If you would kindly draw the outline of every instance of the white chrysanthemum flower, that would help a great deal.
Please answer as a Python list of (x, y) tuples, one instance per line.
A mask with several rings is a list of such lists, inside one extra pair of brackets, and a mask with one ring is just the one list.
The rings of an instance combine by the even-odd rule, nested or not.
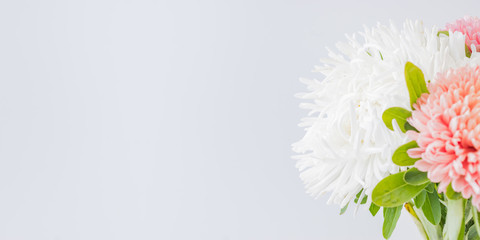
[(439, 29), (435, 27), (429, 30), (424, 28), (421, 22), (406, 21), (402, 29), (398, 31), (392, 23), (388, 26), (379, 24), (371, 29), (365, 28), (365, 33), (360, 33), (361, 41), (354, 36), (348, 38), (348, 43), (338, 43), (337, 47), (341, 54), (329, 51), (329, 58), (321, 61), (326, 65), (315, 69), (325, 75), (323, 81), (302, 79), (310, 92), (298, 95), (302, 98), (314, 101), (300, 106), (310, 110), (309, 117), (303, 119), (300, 126), (306, 127), (306, 134), (301, 140), (293, 145), (293, 150), (299, 154), (297, 165), (301, 172), (300, 176), (306, 185), (307, 192), (316, 197), (331, 191), (330, 202), (344, 206), (360, 191), (364, 189), (360, 198), (367, 194), (369, 203), (372, 190), (381, 179), (400, 170), (390, 159), (396, 148), (407, 141), (406, 137), (398, 128), (394, 133), (385, 127), (381, 117), (385, 109), (396, 106), (409, 109), (409, 98), (404, 76), (404, 68), (407, 60), (416, 65), (424, 72), (426, 80), (432, 80), (435, 74), (453, 67), (461, 66), (473, 61), (478, 62), (479, 57), (477, 52), (469, 58), (465, 57), (465, 37), (460, 33), (437, 36)]

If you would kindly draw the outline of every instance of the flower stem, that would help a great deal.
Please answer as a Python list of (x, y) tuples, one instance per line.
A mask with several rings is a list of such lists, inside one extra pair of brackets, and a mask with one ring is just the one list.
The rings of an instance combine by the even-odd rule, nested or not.
[(423, 226), (413, 208), (413, 204), (410, 203), (410, 202), (406, 202), (404, 206), (407, 211), (408, 212), (410, 213), (415, 224), (419, 230), (424, 239), (429, 240), (429, 238)]
[(408, 212), (414, 217), (414, 221), (423, 236), (428, 240), (442, 240), (442, 234), (441, 227), (438, 225), (434, 225), (428, 221), (424, 214), (422, 210), (417, 208), (410, 202), (408, 203), (407, 203), (410, 209), (410, 210), (406, 207)]
[(462, 198), (458, 199), (447, 199), (447, 212), (445, 225), (444, 230), (444, 236), (446, 240), (459, 240), (464, 238), (465, 226), (464, 220), (465, 202), (466, 201)]

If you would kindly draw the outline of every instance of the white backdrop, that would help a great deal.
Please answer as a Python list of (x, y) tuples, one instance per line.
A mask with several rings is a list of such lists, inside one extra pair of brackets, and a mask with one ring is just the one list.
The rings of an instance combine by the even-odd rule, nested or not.
[[(321, 77), (310, 72), (336, 41), (344, 40), (344, 34), (362, 30), (362, 24), (371, 25), (391, 19), (400, 26), (404, 19), (423, 19), (427, 26), (444, 24), (462, 16), (479, 14), (480, 1), (383, 1), (379, 0), (349, 1), (253, 1), (212, 1), (94, 0), (64, 1), (0, 0), (0, 240), (202, 239), (341, 239), (381, 239), (381, 214), (373, 219), (365, 208), (354, 217), (351, 210), (344, 216), (338, 216), (339, 207), (326, 205), (326, 197), (316, 201), (306, 194), (299, 179), (290, 145), (302, 136), (303, 130), (296, 126), (306, 112), (297, 108), (300, 101), (292, 96), (305, 89), (298, 77)], [(404, 213), (391, 239), (420, 239), (416, 229), (408, 215)]]

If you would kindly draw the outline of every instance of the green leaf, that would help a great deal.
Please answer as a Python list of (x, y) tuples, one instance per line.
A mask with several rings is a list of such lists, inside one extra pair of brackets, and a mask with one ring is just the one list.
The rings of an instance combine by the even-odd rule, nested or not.
[(348, 207), (348, 203), (341, 209), (340, 214), (341, 215), (343, 215), (346, 211)]
[(465, 44), (465, 51), (466, 57), (470, 58), (472, 53), (469, 47)]
[(474, 222), (474, 226), (471, 228), (475, 228), (477, 233), (480, 233), (480, 220), (477, 209), (475, 208), (477, 207), (471, 206), (471, 210), (473, 217)]
[(422, 210), (423, 212), (428, 221), (429, 221), (434, 225), (436, 225), (440, 222), (442, 214), (441, 213), (441, 209), (440, 202), (438, 196), (436, 192), (432, 192), (434, 193), (427, 193), (424, 204), (423, 203)]
[(392, 160), (396, 165), (401, 166), (410, 166), (420, 159), (420, 158), (415, 159), (411, 158), (407, 153), (407, 149), (408, 150), (412, 148), (418, 148), (418, 143), (417, 145), (416, 141), (411, 141), (399, 147), (394, 153), (392, 157)]
[[(359, 191), (361, 192), (358, 192), (355, 199), (354, 198), (354, 203), (358, 203), (358, 201), (360, 197), (363, 190), (363, 189)], [(366, 203), (368, 198), (367, 195), (364, 195), (363, 199), (361, 200), (360, 204), (364, 204)]]
[(386, 109), (382, 115), (382, 119), (385, 124), (389, 129), (393, 131), (394, 129), (393, 130), (392, 120), (395, 119), (402, 132), (406, 132), (405, 125), (407, 121), (406, 119), (410, 117), (411, 117), (412, 113), (408, 110), (400, 107), (394, 107)]
[(427, 88), (426, 85), (423, 72), (416, 66), (412, 63), (411, 62), (407, 62), (405, 66), (405, 75), (407, 88), (409, 92), (411, 106), (413, 107), (413, 105), (420, 96), (424, 93), (429, 93)]
[(407, 122), (405, 122), (404, 129), (407, 131), (411, 130), (414, 131), (419, 132), (417, 129)]
[(425, 201), (427, 193), (426, 191), (421, 191), (421, 193), (417, 195), (414, 199), (415, 206), (420, 209), (423, 205)]
[(400, 216), (402, 208), (402, 206), (397, 206), (399, 207), (389, 208), (384, 208), (383, 212), (384, 218), (383, 228), (382, 232), (385, 239), (386, 239), (390, 238), (396, 226), (398, 220)]
[(442, 227), (445, 225), (447, 210), (446, 206), (446, 202), (441, 202), (442, 216), (441, 220), (440, 221), (439, 226), (443, 226)]
[(449, 31), (438, 31), (437, 36), (441, 35), (439, 34), (444, 34), (448, 36), (449, 36)]
[(429, 193), (433, 193), (435, 190), (435, 185), (432, 183), (431, 183), (424, 189)]
[(446, 195), (448, 199), (457, 200), (461, 198), (462, 198), (462, 197), (461, 193), (458, 193), (454, 191), (451, 185), (451, 183), (450, 183), (447, 188), (446, 191)]
[(369, 210), (373, 217), (374, 216), (375, 216), (379, 210), (381, 208), (372, 202), (369, 208)]
[[(465, 207), (465, 222), (467, 223), (466, 227), (471, 227), (469, 226), (474, 225), (473, 215), (471, 209), (472, 205), (470, 200), (467, 200)], [(467, 228), (466, 228), (467, 230), (469, 229)]]
[(466, 239), (469, 240), (480, 240), (480, 236), (479, 236), (475, 227), (471, 227), (466, 235)]
[(418, 170), (417, 168), (413, 167), (406, 171), (404, 178), (404, 179), (408, 184), (415, 185), (421, 185), (431, 181), (427, 178), (427, 172), (423, 172)]
[(423, 190), (428, 183), (421, 185), (411, 185), (405, 182), (404, 179), (405, 172), (401, 172), (396, 174), (391, 175), (385, 178), (378, 183), (372, 192), (372, 200), (376, 205), (386, 207), (394, 207), (399, 206), (415, 197), (417, 195)]

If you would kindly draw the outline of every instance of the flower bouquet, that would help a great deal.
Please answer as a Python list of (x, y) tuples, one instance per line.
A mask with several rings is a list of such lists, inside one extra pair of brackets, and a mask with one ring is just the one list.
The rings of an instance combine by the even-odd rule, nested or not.
[(328, 192), (330, 196), (328, 202), (340, 205), (340, 214), (344, 213), (349, 205), (358, 208), (362, 205), (366, 206), (374, 217), (382, 208), (384, 218), (383, 237), (389, 239), (404, 207), (426, 239), (480, 239), (480, 126), (480, 38), (480, 19), (475, 17), (465, 17), (442, 28), (425, 28), (420, 21), (406, 21), (399, 30), (394, 24), (384, 25), (380, 24), (357, 35), (347, 36), (347, 41), (336, 45), (339, 53), (329, 50), (329, 58), (322, 60), (324, 66), (314, 68), (326, 77), (321, 81), (302, 79), (308, 88), (308, 92), (297, 95), (310, 101), (300, 106), (310, 110), (309, 116), (303, 119), (300, 126), (306, 127), (306, 134), (301, 140), (293, 145), (301, 178), (306, 186), (307, 192), (316, 197)]

